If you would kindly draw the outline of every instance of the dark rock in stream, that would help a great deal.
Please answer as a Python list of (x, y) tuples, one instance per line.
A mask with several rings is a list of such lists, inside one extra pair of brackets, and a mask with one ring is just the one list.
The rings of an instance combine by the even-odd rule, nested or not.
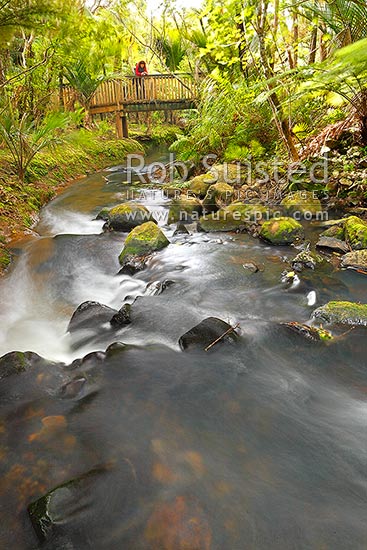
[(19, 374), (23, 372), (27, 371), (33, 367), (42, 363), (47, 363), (47, 361), (34, 352), (26, 352), (14, 351), (8, 353), (0, 358), (0, 380), (15, 374)]
[(140, 271), (144, 269), (147, 263), (151, 256), (149, 255), (138, 256), (134, 255), (129, 255), (124, 258), (123, 262), (122, 267), (117, 274), (126, 274), (131, 276)]
[(79, 305), (73, 314), (68, 326), (68, 332), (74, 332), (80, 330), (89, 329), (105, 323), (109, 323), (113, 316), (117, 314), (118, 311), (98, 302), (86, 301)]
[[(221, 337), (232, 328), (230, 324), (218, 318), (212, 317), (208, 317), (180, 337), (179, 342), (180, 348), (185, 351), (189, 349), (196, 348), (204, 350), (217, 339)], [(226, 341), (227, 342), (234, 342), (238, 335), (232, 330), (228, 335), (224, 336), (218, 343)]]
[[(99, 466), (76, 478), (58, 486), (28, 506), (28, 513), (34, 529), (43, 548), (50, 550), (60, 549), (105, 548), (112, 548), (111, 529), (114, 524), (114, 516), (111, 512), (116, 509), (120, 515), (127, 514), (128, 510), (135, 498), (134, 494), (135, 480), (134, 471), (128, 463), (122, 461), (118, 468), (118, 477), (113, 474), (115, 469), (111, 465)], [(108, 494), (108, 506), (106, 500)]]
[(182, 234), (189, 234), (189, 232), (184, 223), (178, 223), (176, 228), (173, 234), (173, 236), (179, 235)]
[(115, 314), (113, 316), (110, 321), (111, 325), (114, 326), (119, 326), (126, 325), (131, 323), (131, 305), (129, 304), (124, 304), (119, 311)]
[(343, 241), (333, 237), (321, 236), (316, 244), (317, 248), (339, 253), (344, 254), (350, 250), (347, 244)]

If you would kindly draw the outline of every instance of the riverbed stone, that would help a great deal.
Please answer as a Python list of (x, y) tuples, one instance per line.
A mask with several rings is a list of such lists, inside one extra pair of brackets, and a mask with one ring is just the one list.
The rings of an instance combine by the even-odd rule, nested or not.
[(348, 267), (359, 270), (367, 271), (367, 250), (366, 249), (362, 250), (358, 250), (346, 253), (342, 258), (341, 266), (346, 268)]
[(351, 216), (346, 219), (345, 228), (345, 236), (346, 240), (350, 246), (354, 250), (358, 250), (367, 249), (367, 222), (356, 216)]
[(332, 226), (328, 228), (320, 234), (320, 238), (324, 237), (333, 238), (343, 241), (344, 241), (345, 231), (345, 221), (342, 225), (338, 224)]
[(292, 267), (295, 271), (300, 272), (306, 268), (314, 270), (318, 264), (320, 264), (324, 261), (322, 257), (315, 253), (310, 250), (304, 250), (300, 252), (292, 259), (291, 264)]
[(316, 309), (313, 313), (313, 317), (321, 322), (329, 324), (353, 325), (360, 325), (367, 326), (367, 304), (363, 304), (346, 301), (331, 301), (326, 304)]
[(202, 211), (202, 206), (200, 200), (195, 197), (181, 195), (181, 197), (172, 201), (169, 210), (168, 219), (168, 223), (185, 222), (191, 223), (193, 221), (197, 221)]
[(109, 213), (111, 209), (112, 208), (105, 207), (101, 210), (99, 211), (96, 217), (97, 220), (101, 220), (108, 221), (109, 217)]
[(262, 224), (260, 232), (260, 237), (264, 240), (274, 245), (288, 245), (304, 239), (304, 231), (302, 225), (291, 217), (279, 217), (265, 222)]
[(210, 176), (218, 182), (223, 182), (228, 184), (232, 186), (236, 185), (240, 185), (246, 181), (247, 175), (247, 169), (244, 167), (237, 164), (229, 163), (223, 164), (216, 164), (211, 167), (209, 171)]
[[(179, 342), (180, 348), (185, 351), (195, 348), (205, 350), (205, 348), (211, 344), (220, 337), (227, 331), (232, 328), (230, 324), (216, 317), (208, 317), (195, 326), (180, 337)], [(219, 342), (227, 341), (234, 342), (238, 335), (233, 331), (232, 331)]]
[(13, 351), (6, 354), (0, 358), (0, 380), (9, 376), (16, 374), (20, 374), (27, 371), (37, 364), (46, 362), (44, 359), (34, 352), (29, 352)]
[(210, 174), (204, 174), (196, 176), (191, 180), (190, 180), (188, 189), (191, 194), (199, 198), (204, 198), (210, 186), (210, 185), (214, 184), (213, 176)]
[(108, 211), (107, 227), (116, 231), (128, 232), (132, 229), (146, 222), (156, 223), (152, 215), (146, 207), (140, 204), (132, 202), (127, 202), (116, 206)]
[(131, 305), (129, 304), (124, 304), (117, 313), (114, 314), (110, 320), (110, 324), (113, 326), (121, 326), (126, 325), (131, 323)]
[(302, 217), (309, 215), (313, 217), (322, 211), (322, 206), (320, 200), (315, 196), (314, 192), (310, 191), (300, 190), (301, 191), (296, 191), (289, 194), (282, 200), (281, 204), (285, 209), (288, 214), (294, 214), (298, 211)]
[(317, 248), (327, 251), (335, 252), (340, 254), (344, 254), (349, 251), (349, 247), (345, 241), (333, 237), (321, 236), (320, 237), (316, 244)]
[(119, 257), (120, 264), (123, 266), (133, 259), (145, 257), (156, 251), (160, 250), (169, 245), (169, 241), (159, 227), (154, 222), (147, 222), (133, 229), (129, 234), (126, 239), (124, 247)]
[(233, 188), (229, 185), (223, 182), (219, 182), (215, 184), (210, 186), (203, 201), (203, 206), (205, 210), (210, 211), (215, 211), (218, 209), (231, 203), (233, 198), (234, 192)]
[(286, 323), (280, 323), (291, 331), (309, 340), (314, 341), (329, 341), (333, 339), (332, 334), (327, 330), (321, 327), (312, 326), (304, 324), (297, 322), (284, 322)]
[(116, 310), (98, 302), (90, 301), (86, 301), (79, 305), (72, 316), (68, 326), (67, 331), (72, 333), (79, 330), (94, 329), (98, 326), (109, 322), (114, 315), (118, 313)]

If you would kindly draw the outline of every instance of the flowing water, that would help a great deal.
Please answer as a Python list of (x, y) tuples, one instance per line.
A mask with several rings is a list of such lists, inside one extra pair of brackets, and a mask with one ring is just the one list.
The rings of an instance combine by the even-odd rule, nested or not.
[[(357, 329), (330, 343), (313, 343), (280, 327), (279, 321), (308, 321), (313, 308), (333, 298), (366, 302), (366, 283), (362, 274), (334, 269), (332, 265), (301, 275), (300, 285), (290, 286), (281, 283), (281, 274), (297, 251), (292, 248), (271, 247), (245, 234), (207, 234), (173, 235), (174, 227), (162, 226), (172, 244), (154, 256), (146, 269), (133, 276), (119, 275), (118, 255), (127, 234), (102, 232), (103, 222), (93, 219), (101, 208), (119, 203), (129, 195), (124, 167), (119, 167), (79, 180), (43, 209), (37, 229), (38, 235), (16, 245), (17, 259), (9, 275), (1, 282), (0, 355), (14, 350), (35, 352), (46, 359), (28, 371), (1, 380), (0, 431), (0, 548), (17, 550), (42, 548), (59, 549), (197, 550), (288, 549), (367, 549), (367, 371), (365, 330)], [(131, 324), (115, 332), (105, 331), (77, 346), (66, 331), (71, 316), (78, 305), (88, 299), (119, 309), (125, 301), (133, 303)], [(27, 506), (52, 488), (91, 471), (89, 485), (62, 493), (55, 516), (56, 536), (42, 544), (37, 537), (27, 513)], [(209, 315), (240, 326), (239, 342), (219, 345), (210, 351), (181, 352), (177, 344), (178, 337)], [(140, 200), (155, 212), (165, 212), (168, 203), (164, 198), (145, 195)], [(148, 283), (174, 281), (162, 294), (155, 295)], [(262, 268), (256, 273), (247, 272), (242, 265), (251, 260)], [(316, 293), (316, 306), (309, 307), (306, 295), (313, 289)], [(166, 152), (155, 150), (149, 160), (165, 159)], [(307, 225), (308, 238), (315, 239), (315, 229)], [(108, 348), (115, 340), (129, 345)]]

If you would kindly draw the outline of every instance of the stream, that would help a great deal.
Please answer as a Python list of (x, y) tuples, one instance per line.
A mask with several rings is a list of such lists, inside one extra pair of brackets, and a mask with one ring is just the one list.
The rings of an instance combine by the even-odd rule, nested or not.
[[(0, 281), (0, 356), (12, 351), (33, 351), (42, 357), (32, 369), (0, 380), (0, 548), (19, 550), (51, 549), (198, 550), (339, 550), (367, 549), (367, 382), (365, 329), (357, 329), (330, 343), (309, 341), (279, 326), (284, 321), (308, 322), (314, 308), (332, 299), (366, 302), (366, 280), (354, 271), (336, 269), (332, 264), (302, 273), (299, 286), (281, 283), (281, 275), (298, 251), (292, 247), (273, 247), (245, 233), (196, 233), (174, 235), (175, 226), (159, 222), (171, 244), (154, 256), (145, 269), (132, 276), (120, 274), (118, 258), (127, 233), (103, 232), (103, 221), (94, 219), (102, 207), (115, 205), (130, 197), (126, 170), (122, 165), (78, 180), (42, 209), (36, 235), (15, 244), (16, 260), (9, 274)], [(75, 308), (89, 299), (116, 309), (132, 301), (132, 322), (115, 333), (104, 331), (77, 344), (66, 330)], [(215, 346), (211, 351), (180, 351), (178, 337), (210, 315), (240, 326), (238, 342)], [(56, 527), (51, 537), (42, 541), (33, 528), (26, 507), (57, 486), (89, 473), (84, 482), (60, 490), (52, 519)], [(168, 199), (147, 193), (140, 200), (153, 212), (166, 212)], [(165, 148), (152, 150), (146, 162), (168, 159)], [(320, 229), (305, 221), (306, 237), (314, 242)], [(160, 295), (151, 291), (157, 282), (173, 281)], [(256, 274), (243, 268), (248, 261), (262, 267)], [(307, 294), (316, 291), (316, 305), (308, 306)], [(116, 341), (126, 344), (108, 347)]]

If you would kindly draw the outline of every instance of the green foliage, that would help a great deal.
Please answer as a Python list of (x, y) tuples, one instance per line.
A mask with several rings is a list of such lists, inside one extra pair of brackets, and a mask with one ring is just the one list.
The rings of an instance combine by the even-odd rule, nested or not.
[(7, 112), (3, 112), (0, 116), (0, 137), (8, 150), (11, 154), (16, 172), (20, 180), (23, 182), (30, 163), (38, 153), (47, 147), (49, 147), (60, 141), (60, 135), (59, 130), (67, 125), (68, 121), (68, 116), (63, 113), (54, 113), (47, 116), (39, 124), (35, 121), (26, 113), (20, 117), (18, 112), (13, 110), (9, 105)]
[(273, 124), (270, 110), (266, 104), (260, 107), (254, 104), (254, 92), (243, 83), (233, 85), (225, 79), (218, 82), (208, 78), (203, 89), (201, 105), (190, 126), (190, 135), (182, 137), (170, 147), (180, 158), (197, 160), (207, 154), (215, 154), (227, 161), (239, 159), (243, 160), (249, 157), (260, 158), (273, 152), (276, 139), (276, 131)]

